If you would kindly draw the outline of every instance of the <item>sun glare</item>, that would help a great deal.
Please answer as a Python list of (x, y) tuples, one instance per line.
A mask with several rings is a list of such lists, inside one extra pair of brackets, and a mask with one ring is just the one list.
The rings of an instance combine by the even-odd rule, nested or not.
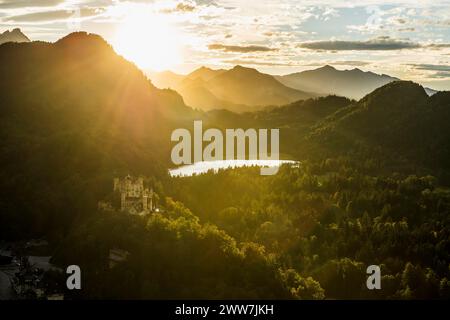
[(129, 8), (124, 19), (118, 27), (113, 45), (117, 53), (123, 56), (127, 59), (137, 64), (140, 68), (158, 71), (172, 68), (181, 62), (181, 56), (179, 46), (179, 36), (176, 31), (161, 15), (152, 13), (145, 10), (139, 10), (139, 8)]

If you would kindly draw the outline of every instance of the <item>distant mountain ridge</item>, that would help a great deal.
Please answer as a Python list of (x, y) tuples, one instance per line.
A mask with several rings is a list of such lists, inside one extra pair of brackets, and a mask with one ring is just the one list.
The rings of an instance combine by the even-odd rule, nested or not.
[(149, 74), (155, 86), (162, 88), (170, 88), (179, 92), (187, 105), (205, 110), (220, 109), (226, 109), (237, 112), (241, 112), (257, 110), (258, 108), (270, 105), (284, 105), (298, 100), (307, 99), (317, 95), (305, 92), (288, 87), (284, 85), (277, 80), (273, 76), (259, 72), (255, 69), (247, 68), (240, 66), (236, 66), (229, 70), (220, 69), (218, 70), (202, 67), (185, 76), (178, 75), (171, 72), (165, 72), (157, 74)]
[(226, 69), (215, 69), (217, 70), (211, 69), (203, 66), (198, 69), (195, 70), (186, 76), (187, 79), (193, 80), (200, 79), (204, 81), (208, 81), (217, 76), (227, 71)]
[[(304, 71), (283, 76), (276, 76), (277, 80), (290, 87), (300, 90), (315, 92), (322, 95), (334, 94), (354, 99), (360, 99), (376, 89), (391, 82), (402, 80), (385, 74), (379, 74), (369, 71), (365, 72), (357, 68), (350, 70), (338, 70), (329, 65), (325, 66), (317, 69)], [(428, 96), (437, 92), (436, 91), (425, 87)]]
[[(378, 88), (395, 81), (400, 81), (401, 79), (384, 74), (379, 74), (369, 71), (363, 71), (357, 68), (350, 70), (339, 70), (329, 65), (315, 69), (281, 76), (274, 76), (262, 73), (254, 69), (237, 66), (229, 70), (220, 69), (214, 70), (206, 67), (202, 67), (185, 76), (168, 71), (157, 73), (151, 73), (150, 77), (155, 86), (162, 88), (170, 88), (179, 92), (183, 97), (187, 105), (207, 110), (224, 108), (235, 112), (252, 111), (257, 110), (247, 106), (282, 105), (297, 101), (319, 96), (336, 95), (358, 100)], [(433, 95), (438, 91), (428, 88), (424, 88), (428, 95)]]
[(282, 105), (299, 100), (306, 99), (315, 96), (315, 95), (287, 87), (279, 82), (272, 76), (267, 74), (261, 73), (255, 69), (247, 68), (240, 66), (236, 66), (232, 69), (221, 73), (208, 81), (207, 86), (214, 94), (220, 98), (231, 102), (237, 104), (239, 103), (252, 106), (278, 105)]
[(18, 28), (16, 28), (11, 31), (7, 30), (5, 32), (1, 33), (0, 34), (0, 45), (4, 43), (11, 42), (15, 42), (19, 43), (26, 42), (30, 42), (30, 39)]

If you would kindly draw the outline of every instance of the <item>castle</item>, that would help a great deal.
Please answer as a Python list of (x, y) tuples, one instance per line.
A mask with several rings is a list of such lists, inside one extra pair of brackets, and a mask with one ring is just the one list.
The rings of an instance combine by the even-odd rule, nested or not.
[(122, 179), (118, 178), (114, 178), (114, 192), (118, 192), (120, 195), (120, 209), (123, 211), (127, 211), (132, 214), (141, 214), (139, 215), (147, 214), (154, 211), (154, 194), (152, 189), (144, 188), (144, 180), (142, 177), (134, 178), (129, 175)]

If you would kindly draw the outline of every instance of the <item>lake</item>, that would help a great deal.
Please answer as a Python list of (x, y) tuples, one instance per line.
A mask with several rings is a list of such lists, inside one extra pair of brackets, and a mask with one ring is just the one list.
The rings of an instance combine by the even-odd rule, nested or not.
[(207, 161), (197, 162), (193, 164), (186, 165), (173, 169), (169, 170), (169, 174), (173, 177), (187, 176), (191, 176), (195, 174), (200, 174), (208, 172), (209, 170), (213, 170), (216, 172), (221, 169), (235, 168), (242, 167), (250, 166), (267, 167), (275, 167), (280, 166), (283, 164), (298, 164), (298, 161), (288, 160), (221, 160), (217, 161)]

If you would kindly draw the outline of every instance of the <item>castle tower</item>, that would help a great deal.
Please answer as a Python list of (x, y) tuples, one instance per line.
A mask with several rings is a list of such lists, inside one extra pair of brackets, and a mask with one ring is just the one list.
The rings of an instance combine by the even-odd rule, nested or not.
[(153, 190), (144, 189), (144, 178), (142, 177), (134, 178), (129, 175), (122, 179), (118, 178), (114, 178), (114, 191), (120, 193), (120, 204), (121, 210), (126, 211), (132, 212), (140, 214), (144, 214), (153, 211)]

